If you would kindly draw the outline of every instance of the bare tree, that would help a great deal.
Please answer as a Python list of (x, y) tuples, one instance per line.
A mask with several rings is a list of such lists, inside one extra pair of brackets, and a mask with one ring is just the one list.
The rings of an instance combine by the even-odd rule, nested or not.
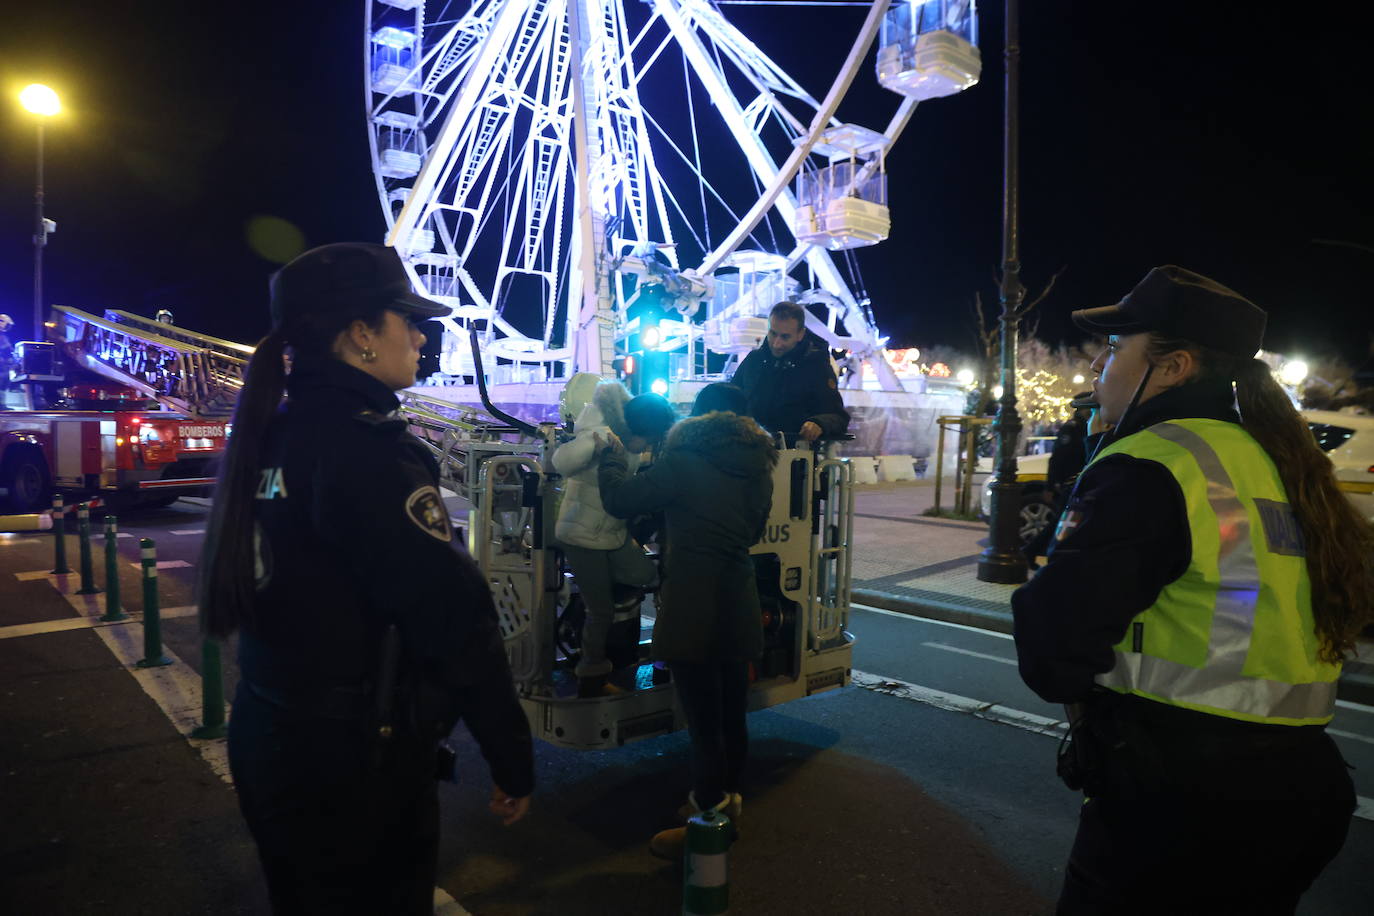
[[(980, 375), (980, 388), (978, 402), (975, 414), (981, 416), (988, 411), (993, 400), (992, 391), (1000, 361), (1000, 335), (998, 326), (995, 321), (990, 324), (986, 317), (980, 291), (975, 291), (972, 304), (977, 342), (977, 352), (982, 363)], [(1056, 271), (1036, 295), (1026, 296), (1014, 315), (1015, 320), (1021, 321), (1049, 295), (1058, 279), (1066, 271), (1066, 266)], [(1028, 331), (1028, 336), (1033, 337), (1038, 325), (1038, 320)], [(995, 282), (999, 279), (994, 275)]]

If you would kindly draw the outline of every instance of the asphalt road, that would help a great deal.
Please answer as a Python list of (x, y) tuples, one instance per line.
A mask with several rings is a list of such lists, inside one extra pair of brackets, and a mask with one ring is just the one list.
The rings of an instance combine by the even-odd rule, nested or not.
[[(738, 913), (1049, 913), (1058, 890), (1080, 800), (1052, 775), (1056, 741), (1044, 724), (1062, 718), (1062, 709), (1041, 702), (1020, 683), (1006, 636), (884, 612), (855, 609), (849, 626), (856, 636), (856, 680), (885, 685), (887, 692), (855, 686), (755, 713), (750, 718), (752, 746), (741, 832), (731, 860), (732, 906)], [(479, 914), (678, 913), (680, 871), (647, 855), (646, 841), (654, 831), (669, 826), (687, 788), (687, 740), (681, 733), (596, 753), (537, 746), (538, 788), (530, 817), (505, 830), (484, 811), (489, 785), (474, 745), (460, 741), (466, 783), (443, 787), (444, 838), (438, 883), (468, 911)], [(167, 509), (121, 519), (122, 586), (128, 607), (141, 608), (136, 560), (139, 536), (157, 541), (163, 608), (188, 606), (206, 515), (204, 502), (184, 500)], [(1304, 899), (1300, 914), (1366, 913), (1374, 896), (1374, 820), (1355, 818), (1345, 849)], [(1343, 704), (1331, 729), (1354, 770), (1359, 795), (1374, 800), (1374, 709)], [(165, 642), (188, 666), (200, 665), (200, 641), (192, 616), (164, 621)], [(998, 705), (991, 719), (935, 706), (941, 693)], [(6, 574), (16, 572), (33, 552), (0, 552)]]

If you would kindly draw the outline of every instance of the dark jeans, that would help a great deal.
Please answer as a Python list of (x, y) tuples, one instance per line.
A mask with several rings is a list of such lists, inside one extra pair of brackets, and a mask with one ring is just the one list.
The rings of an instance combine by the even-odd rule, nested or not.
[(1351, 805), (1337, 802), (1212, 802), (1196, 798), (1170, 801), (1118, 801), (1096, 798), (1084, 804), (1057, 911), (1061, 916), (1137, 914), (1246, 914), (1293, 914), (1300, 897), (1344, 843), (1351, 816)]
[(675, 687), (687, 718), (693, 756), (693, 794), (698, 807), (704, 810), (720, 803), (728, 793), (738, 791), (748, 751), (747, 710), (748, 662), (732, 661), (711, 664), (670, 662), (669, 666)]
[(308, 716), (269, 703), (240, 683), (233, 707), (228, 740), (229, 761), (243, 814), (257, 845), (275, 914), (432, 914), (439, 831), (434, 745), (398, 735), (390, 753), (379, 762), (374, 760), (371, 741), (359, 723)]

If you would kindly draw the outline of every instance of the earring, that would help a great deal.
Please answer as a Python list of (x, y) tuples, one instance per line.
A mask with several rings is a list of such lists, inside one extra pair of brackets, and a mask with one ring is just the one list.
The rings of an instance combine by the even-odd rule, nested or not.
[(372, 348), (368, 347), (361, 351), (360, 356), (363, 361), (369, 363), (375, 361), (377, 357), (377, 353)]

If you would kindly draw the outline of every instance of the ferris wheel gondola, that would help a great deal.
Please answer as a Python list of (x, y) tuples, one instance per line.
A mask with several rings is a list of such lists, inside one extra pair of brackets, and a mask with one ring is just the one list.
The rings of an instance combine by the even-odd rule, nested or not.
[[(465, 329), (478, 328), (496, 383), (566, 379), (578, 370), (607, 374), (634, 331), (629, 315), (648, 290), (669, 302), (656, 347), (669, 353), (672, 378), (700, 377), (758, 341), (760, 317), (775, 300), (791, 296), (815, 303), (823, 314), (809, 326), (830, 344), (870, 363), (882, 382), (900, 388), (880, 356), (884, 339), (830, 253), (880, 242), (888, 232), (885, 159), (921, 99), (956, 91), (978, 79), (972, 0), (873, 2), (826, 94), (818, 100), (708, 0), (481, 0), (443, 5), (412, 0), (370, 0), (366, 5), (366, 94), (373, 169), (389, 235), (422, 292), (453, 307), (441, 370), (451, 376), (471, 375)], [(849, 93), (882, 91), (855, 79), (876, 42), (879, 79), (904, 95), (882, 129), (842, 123), (836, 115)], [(810, 278), (809, 292), (794, 275), (804, 269)]]

